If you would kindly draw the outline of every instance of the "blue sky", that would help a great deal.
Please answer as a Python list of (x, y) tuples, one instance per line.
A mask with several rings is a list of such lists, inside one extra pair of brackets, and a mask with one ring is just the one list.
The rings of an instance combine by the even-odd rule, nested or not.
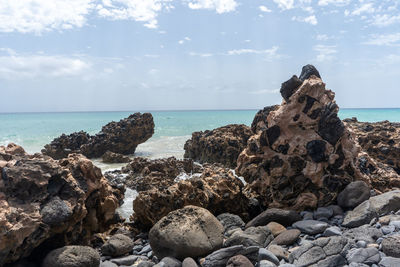
[(400, 2), (392, 0), (371, 1), (366, 0), (19, 0), (0, 0), (0, 112), (59, 111), (202, 109), (256, 109), (281, 102), (280, 84), (295, 74), (299, 75), (302, 66), (311, 63), (318, 68), (328, 88), (336, 92), (336, 100), (340, 107), (399, 107), (400, 92), (398, 82), (400, 75)]

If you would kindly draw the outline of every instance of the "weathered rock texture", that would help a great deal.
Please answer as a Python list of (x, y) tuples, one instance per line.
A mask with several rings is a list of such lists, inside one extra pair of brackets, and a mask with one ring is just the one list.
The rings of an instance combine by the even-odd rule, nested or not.
[(192, 174), (186, 173), (186, 180), (177, 180), (167, 177), (165, 182), (160, 183), (160, 186), (153, 186), (147, 190), (141, 191), (133, 203), (134, 215), (134, 220), (146, 228), (150, 227), (160, 219), (171, 211), (182, 208), (187, 205), (193, 205), (202, 207), (207, 209), (216, 215), (227, 212), (238, 214), (245, 218), (248, 210), (248, 199), (243, 192), (244, 185), (230, 170), (216, 165), (205, 164), (201, 173)]
[(263, 121), (265, 126), (259, 128), (256, 134), (249, 139), (247, 147), (240, 155), (238, 159), (237, 173), (243, 176), (249, 184), (247, 190), (261, 201), (263, 205), (271, 207), (302, 209), (330, 205), (336, 198), (338, 193), (349, 183), (354, 180), (362, 180), (377, 190), (383, 191), (397, 185), (400, 180), (398, 175), (392, 170), (382, 167), (362, 150), (352, 133), (337, 116), (338, 108), (334, 100), (334, 93), (326, 89), (316, 70), (308, 66), (301, 75), (302, 79), (293, 76), (290, 81), (283, 83), (281, 92), (285, 99), (279, 107), (269, 110), (263, 120), (257, 117), (257, 121)]
[(122, 154), (116, 153), (110, 151), (106, 151), (102, 156), (102, 161), (105, 163), (126, 163), (130, 162), (130, 158), (129, 157)]
[(230, 168), (235, 168), (237, 159), (240, 153), (246, 146), (248, 138), (253, 134), (248, 126), (244, 125), (231, 124), (231, 125), (224, 126), (210, 131), (209, 130), (192, 133), (192, 138), (187, 141), (184, 146), (185, 151), (184, 158), (191, 158), (201, 163), (207, 162), (210, 163), (220, 163)]
[(107, 151), (123, 154), (133, 154), (137, 146), (150, 138), (154, 132), (154, 124), (152, 115), (149, 113), (136, 113), (131, 115), (127, 118), (123, 119), (118, 122), (111, 122), (104, 126), (100, 132), (94, 136), (91, 136), (83, 131), (66, 135), (64, 134), (55, 139), (42, 150), (42, 153), (50, 156), (55, 159), (59, 159), (67, 157), (71, 153), (80, 153), (90, 158), (100, 157)]
[(70, 154), (68, 158), (57, 161), (41, 154), (29, 155), (24, 152), (22, 148), (14, 145), (6, 147), (0, 146), (0, 171), (1, 175), (0, 186), (0, 266), (8, 262), (12, 262), (29, 255), (38, 246), (45, 248), (61, 246), (65, 244), (76, 243), (84, 243), (88, 241), (92, 233), (105, 230), (114, 218), (115, 210), (118, 206), (118, 192), (111, 187), (103, 176), (100, 169), (94, 166), (90, 160), (79, 154)]

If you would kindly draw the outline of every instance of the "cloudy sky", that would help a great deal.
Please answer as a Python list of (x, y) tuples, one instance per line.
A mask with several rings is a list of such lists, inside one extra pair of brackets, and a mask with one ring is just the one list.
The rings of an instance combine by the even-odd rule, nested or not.
[(309, 63), (316, 65), (328, 87), (336, 92), (336, 100), (340, 107), (399, 107), (400, 91), (400, 3), (396, 0), (146, 0), (0, 0), (0, 112), (110, 110), (223, 109), (257, 109), (267, 105), (280, 103), (279, 87), (281, 83), (300, 71), (302, 66)]

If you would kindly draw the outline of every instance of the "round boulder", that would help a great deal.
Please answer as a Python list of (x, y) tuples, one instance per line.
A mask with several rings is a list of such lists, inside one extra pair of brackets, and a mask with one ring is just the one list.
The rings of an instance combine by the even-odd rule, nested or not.
[(128, 253), (132, 251), (134, 244), (131, 238), (125, 235), (121, 234), (115, 234), (117, 235), (113, 235), (101, 248), (101, 251), (103, 255), (112, 256), (120, 256)]
[(370, 190), (367, 184), (363, 181), (354, 181), (347, 185), (343, 191), (338, 194), (337, 201), (338, 205), (343, 208), (350, 209), (354, 208), (366, 200), (370, 198)]
[(249, 259), (242, 255), (238, 255), (231, 257), (228, 261), (226, 267), (254, 267), (254, 266)]
[(223, 243), (223, 236), (224, 228), (217, 218), (204, 208), (193, 206), (186, 206), (184, 208), (170, 212), (155, 224), (151, 229), (149, 233), (149, 241), (155, 255), (159, 258), (163, 258), (168, 256), (177, 258), (181, 260), (187, 257), (195, 258), (209, 254), (213, 251), (219, 249)]
[(382, 242), (382, 249), (386, 256), (389, 256), (393, 257), (400, 258), (400, 235), (394, 235), (392, 236), (386, 237)]
[(90, 247), (86, 246), (64, 246), (64, 247), (53, 250), (46, 256), (43, 262), (42, 267), (99, 267), (100, 263), (100, 256), (98, 252), (94, 249)]

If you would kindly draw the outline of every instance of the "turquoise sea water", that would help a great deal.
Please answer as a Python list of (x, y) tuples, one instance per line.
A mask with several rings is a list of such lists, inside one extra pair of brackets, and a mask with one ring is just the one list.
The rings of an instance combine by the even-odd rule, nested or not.
[[(29, 153), (40, 152), (44, 145), (63, 133), (69, 134), (76, 131), (83, 130), (93, 134), (97, 133), (101, 127), (111, 121), (117, 121), (134, 112), (70, 112), (68, 113), (26, 113), (0, 114), (0, 146), (12, 142), (22, 145)], [(225, 110), (223, 111), (158, 111), (152, 112), (156, 126), (154, 136), (147, 142), (139, 146), (135, 154), (155, 158), (167, 156), (183, 157), (183, 144), (190, 136), (192, 132), (197, 131), (216, 128), (228, 124), (234, 123), (250, 125), (253, 118), (257, 110)], [(341, 118), (357, 117), (361, 121), (369, 121), (371, 122), (385, 120), (400, 122), (400, 109), (343, 109), (338, 113)]]

